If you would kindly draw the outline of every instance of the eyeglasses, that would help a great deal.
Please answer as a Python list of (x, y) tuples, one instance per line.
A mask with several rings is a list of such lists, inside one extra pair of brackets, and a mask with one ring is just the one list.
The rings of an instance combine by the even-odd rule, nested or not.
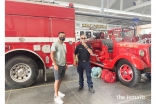
[(85, 40), (87, 38), (80, 38)]

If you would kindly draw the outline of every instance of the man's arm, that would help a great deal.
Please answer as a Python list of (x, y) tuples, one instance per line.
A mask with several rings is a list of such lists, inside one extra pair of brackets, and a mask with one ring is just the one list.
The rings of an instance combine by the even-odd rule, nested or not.
[(66, 65), (66, 69), (68, 69), (67, 59), (66, 55), (67, 53), (67, 49), (65, 44), (64, 43), (66, 52), (65, 55)]
[(51, 54), (50, 55), (54, 65), (54, 69), (57, 70), (58, 70), (58, 67), (56, 63), (55, 56), (54, 57), (56, 50), (55, 43), (53, 43), (51, 49)]
[(73, 57), (74, 61), (78, 62), (76, 61), (78, 61), (77, 56), (78, 55), (74, 53)]
[(90, 54), (93, 54), (93, 50), (92, 52), (91, 48), (87, 48), (87, 49)]
[(90, 54), (94, 54), (93, 53), (91, 46), (86, 44), (87, 43), (83, 44), (86, 49), (87, 49)]
[(76, 56), (78, 54), (78, 50), (77, 46), (73, 55), (74, 63), (75, 67), (76, 65), (76, 64), (78, 60)]
[(56, 62), (54, 57), (55, 51), (51, 51), (51, 58), (54, 65), (56, 65)]

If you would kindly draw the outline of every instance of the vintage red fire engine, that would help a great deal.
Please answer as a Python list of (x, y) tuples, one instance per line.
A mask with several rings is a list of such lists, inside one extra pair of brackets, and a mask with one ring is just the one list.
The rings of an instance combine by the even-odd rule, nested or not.
[(47, 69), (51, 68), (52, 64), (52, 62), (50, 56), (50, 48), (53, 42), (58, 41), (58, 32), (62, 31), (65, 32), (66, 36), (65, 42), (67, 49), (71, 49), (67, 51), (67, 64), (73, 64), (73, 57), (70, 55), (74, 53), (75, 45), (75, 12), (72, 5), (70, 3), (69, 7), (53, 6), (55, 5), (49, 4), (37, 3), (29, 1), (22, 1), (18, 0), (12, 1), (6, 0), (5, 3), (5, 68), (5, 83), (9, 86), (13, 88), (18, 88), (27, 87), (33, 84), (37, 78), (39, 70), (42, 68), (45, 76), (45, 81), (46, 79), (46, 73), (45, 69)]
[(90, 61), (92, 66), (99, 66), (104, 69), (109, 69), (115, 71), (116, 71), (117, 77), (121, 83), (127, 86), (132, 87), (136, 86), (140, 81), (141, 77), (141, 73), (148, 72), (150, 73), (151, 71), (151, 44), (147, 44), (130, 42), (126, 42), (118, 41), (122, 39), (123, 38), (117, 37), (115, 38), (114, 34), (117, 33), (118, 30), (114, 30), (114, 31), (109, 32), (109, 39), (96, 39), (88, 41), (88, 42), (92, 47), (94, 53), (91, 57)]

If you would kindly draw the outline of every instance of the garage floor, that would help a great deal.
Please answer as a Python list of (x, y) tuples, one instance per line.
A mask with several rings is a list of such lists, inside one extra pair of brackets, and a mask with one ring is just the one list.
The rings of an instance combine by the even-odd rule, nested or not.
[[(66, 94), (67, 95), (63, 98), (64, 104), (151, 104), (151, 81), (145, 80), (138, 85), (137, 87), (133, 88), (129, 88), (125, 86), (124, 86), (118, 82), (110, 84), (106, 83), (100, 79), (93, 79), (95, 93), (93, 94), (88, 91), (87, 83), (85, 77), (85, 85), (83, 90), (79, 92), (77, 91), (78, 83), (78, 74), (75, 67), (70, 67), (66, 72), (63, 83), (62, 83), (60, 91)], [(53, 88), (54, 80), (52, 70), (49, 70), (47, 76), (48, 76), (47, 83), (46, 81), (45, 83), (42, 75), (40, 70), (40, 74), (38, 79), (33, 86), (29, 87), (30, 88), (16, 89), (10, 89), (10, 88), (6, 86), (5, 97), (6, 104), (57, 104), (53, 101), (54, 97), (54, 86)], [(132, 99), (131, 100), (132, 96), (141, 96), (140, 99)]]

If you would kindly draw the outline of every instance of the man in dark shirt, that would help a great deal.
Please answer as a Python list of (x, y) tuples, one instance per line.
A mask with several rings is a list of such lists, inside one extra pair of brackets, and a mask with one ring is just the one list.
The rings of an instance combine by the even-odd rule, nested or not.
[(78, 57), (78, 62), (77, 71), (79, 74), (79, 85), (80, 85), (78, 89), (78, 91), (83, 89), (84, 82), (82, 81), (84, 81), (83, 74), (84, 68), (86, 71), (87, 81), (89, 89), (89, 91), (93, 93), (95, 92), (93, 88), (93, 84), (91, 76), (91, 72), (90, 59), (90, 54), (93, 54), (92, 50), (90, 45), (86, 43), (86, 37), (84, 34), (80, 36), (81, 42), (76, 48), (74, 54), (74, 63), (75, 67), (77, 63), (76, 60), (76, 54)]

